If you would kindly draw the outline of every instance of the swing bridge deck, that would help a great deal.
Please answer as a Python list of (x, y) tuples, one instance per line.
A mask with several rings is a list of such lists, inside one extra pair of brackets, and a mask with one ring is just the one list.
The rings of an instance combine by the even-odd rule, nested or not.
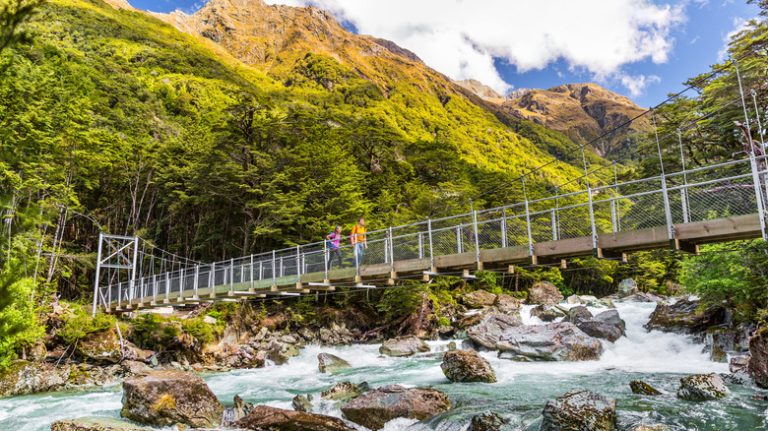
[[(198, 303), (202, 301), (237, 301), (250, 298), (277, 298), (333, 291), (339, 287), (360, 288), (394, 285), (398, 279), (460, 274), (469, 279), (477, 270), (514, 271), (515, 266), (554, 264), (564, 265), (568, 259), (589, 256), (600, 258), (625, 259), (627, 253), (642, 250), (668, 248), (696, 254), (700, 244), (766, 237), (765, 207), (768, 184), (765, 158), (750, 154), (747, 158), (653, 177), (619, 183), (592, 186), (587, 182), (585, 189), (524, 202), (369, 232), (367, 236), (368, 247), (361, 265), (355, 265), (351, 246), (346, 244), (341, 247), (346, 267), (328, 268), (329, 249), (326, 241), (206, 264), (188, 264), (165, 272), (137, 271), (136, 253), (140, 238), (124, 238), (123, 251), (133, 249), (134, 261), (110, 266), (108, 259), (103, 259), (100, 239), (99, 264), (104, 268), (120, 268), (133, 272), (128, 280), (101, 283), (97, 274), (93, 306), (107, 312), (121, 312), (151, 307)], [(115, 256), (122, 249), (109, 249), (106, 253)]]

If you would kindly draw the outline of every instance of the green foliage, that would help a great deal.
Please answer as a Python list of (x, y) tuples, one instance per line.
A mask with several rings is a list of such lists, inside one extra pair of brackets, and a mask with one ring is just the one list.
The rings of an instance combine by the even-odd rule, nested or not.
[(113, 315), (104, 313), (98, 313), (93, 318), (85, 306), (80, 306), (76, 304), (71, 304), (72, 312), (64, 318), (64, 322), (61, 328), (57, 330), (56, 335), (68, 344), (72, 344), (92, 333), (101, 331), (115, 327), (116, 319)]
[(203, 317), (195, 317), (181, 320), (181, 326), (183, 331), (193, 337), (202, 345), (215, 341), (217, 337), (223, 329), (224, 325), (219, 323), (215, 325), (204, 322)]
[(705, 246), (700, 256), (692, 256), (682, 262), (680, 280), (686, 290), (699, 296), (707, 303), (719, 304), (726, 303), (733, 307), (735, 319), (741, 321), (753, 320), (764, 314), (761, 310), (768, 308), (768, 292), (765, 288), (768, 284), (768, 244), (760, 239), (742, 243), (730, 243)]
[(384, 321), (391, 322), (410, 314), (417, 310), (422, 303), (424, 295), (430, 295), (429, 287), (422, 284), (409, 285), (395, 289), (385, 289), (376, 304), (376, 308), (382, 315)]
[(156, 351), (164, 351), (176, 345), (178, 337), (181, 333), (181, 326), (177, 320), (166, 319), (154, 313), (146, 313), (138, 316), (131, 321), (132, 328), (129, 334), (128, 338), (138, 346)]
[(38, 321), (33, 302), (31, 298), (35, 283), (32, 279), (19, 276), (20, 268), (13, 262), (8, 262), (0, 271), (0, 370), (6, 367), (10, 360), (14, 359), (21, 348), (32, 344), (43, 336), (43, 327)]

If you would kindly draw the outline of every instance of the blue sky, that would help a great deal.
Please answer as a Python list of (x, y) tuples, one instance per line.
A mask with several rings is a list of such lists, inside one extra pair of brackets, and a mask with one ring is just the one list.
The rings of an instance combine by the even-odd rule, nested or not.
[[(461, 10), (469, 3), (445, 0), (403, 0), (402, 7), (397, 0), (382, 1), (366, 0), (268, 0), (268, 2), (295, 5), (312, 3), (329, 10), (347, 23), (348, 28), (358, 28), (363, 32), (390, 39), (415, 52), (431, 66), (453, 78), (475, 78), (502, 92), (517, 88), (547, 88), (566, 83), (592, 81), (630, 97), (642, 106), (652, 106), (663, 100), (668, 93), (680, 90), (685, 79), (707, 70), (708, 66), (721, 60), (727, 36), (746, 20), (757, 16), (757, 8), (743, 0), (564, 0), (539, 0), (535, 2), (511, 2), (499, 0), (472, 1), (472, 11)], [(129, 0), (134, 7), (160, 12), (167, 12), (177, 9), (190, 13), (203, 5), (205, 0)], [(409, 14), (404, 19), (403, 7), (409, 8)]]

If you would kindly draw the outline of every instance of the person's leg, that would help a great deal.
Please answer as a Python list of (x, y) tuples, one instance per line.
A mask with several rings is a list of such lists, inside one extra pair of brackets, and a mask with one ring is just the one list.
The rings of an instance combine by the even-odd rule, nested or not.
[(335, 250), (335, 254), (336, 256), (338, 261), (338, 265), (340, 269), (343, 267), (343, 258), (340, 247)]
[(360, 263), (358, 263), (362, 266), (364, 264), (364, 260), (365, 248), (363, 243), (359, 243), (361, 244), (358, 244), (359, 250), (359, 255)]

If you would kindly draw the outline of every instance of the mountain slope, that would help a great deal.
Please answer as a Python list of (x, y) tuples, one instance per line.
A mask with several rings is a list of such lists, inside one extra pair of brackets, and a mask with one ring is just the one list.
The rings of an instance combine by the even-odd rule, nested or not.
[[(341, 52), (284, 50), (271, 65), (242, 63), (222, 45), (207, 38), (186, 34), (149, 14), (128, 8), (121, 1), (51, 0), (31, 24), (35, 42), (5, 50), (0, 56), (0, 178), (10, 187), (1, 191), (18, 210), (13, 224), (14, 256), (34, 268), (38, 250), (51, 258), (48, 280), (62, 279), (60, 289), (69, 297), (87, 286), (98, 231), (141, 235), (165, 249), (207, 261), (319, 240), (333, 223), (350, 224), (358, 215), (369, 214), (371, 229), (468, 210), (471, 198), (476, 208), (520, 200), (519, 174), (554, 160), (547, 149), (553, 142), (574, 148), (567, 140), (558, 141), (548, 134), (519, 134), (465, 91), (396, 46), (373, 38), (348, 35)], [(556, 161), (540, 171), (529, 183), (529, 196), (547, 193), (548, 187), (582, 175), (580, 166)]]
[(645, 118), (633, 123), (630, 127), (624, 128), (614, 134), (597, 139), (608, 132), (641, 114), (646, 111), (627, 98), (612, 92), (596, 84), (587, 83), (563, 85), (546, 90), (527, 90), (518, 92), (502, 103), (501, 109), (511, 114), (531, 120), (548, 128), (563, 132), (574, 141), (583, 144), (590, 143), (599, 154), (612, 158), (621, 158), (626, 156), (625, 140), (628, 135), (650, 130), (650, 124)]

